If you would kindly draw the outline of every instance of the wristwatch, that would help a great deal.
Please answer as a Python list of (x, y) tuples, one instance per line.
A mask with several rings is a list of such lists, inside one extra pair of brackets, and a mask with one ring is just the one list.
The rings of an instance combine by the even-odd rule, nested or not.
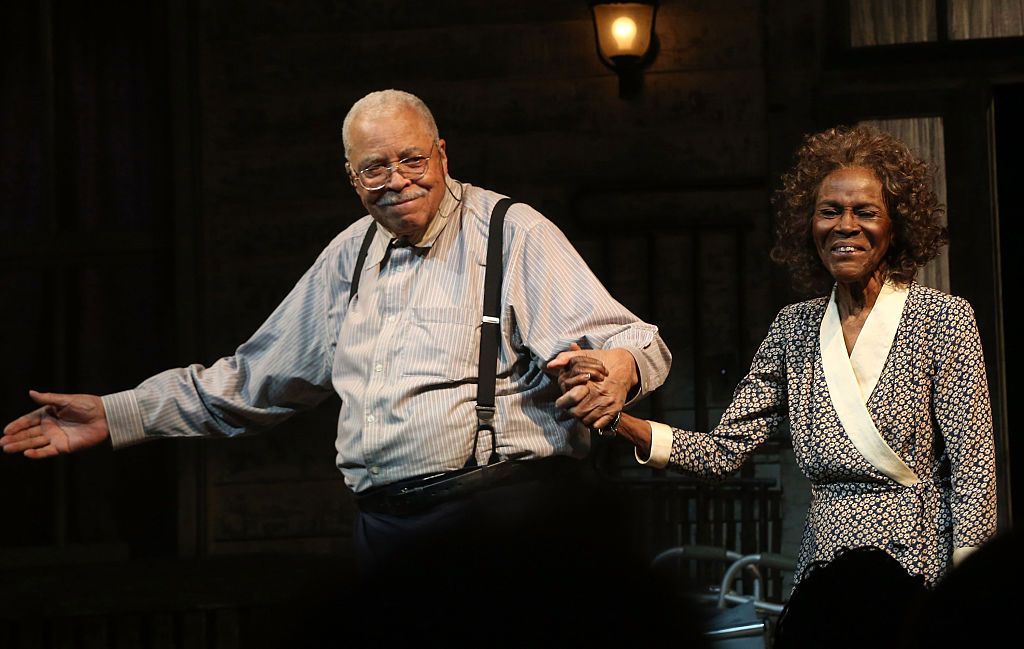
[(616, 414), (612, 422), (607, 426), (595, 429), (600, 436), (608, 437), (612, 437), (616, 435), (622, 414), (620, 410)]

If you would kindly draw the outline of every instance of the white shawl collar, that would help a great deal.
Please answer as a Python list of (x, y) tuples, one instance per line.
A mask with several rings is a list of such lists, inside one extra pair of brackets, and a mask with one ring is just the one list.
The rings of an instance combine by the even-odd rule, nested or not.
[(920, 480), (879, 434), (866, 405), (876, 385), (892, 346), (909, 290), (887, 282), (883, 287), (858, 337), (852, 355), (847, 354), (834, 289), (820, 327), (820, 346), (825, 377), (830, 397), (845, 431), (858, 451), (878, 470), (895, 481), (909, 488)]

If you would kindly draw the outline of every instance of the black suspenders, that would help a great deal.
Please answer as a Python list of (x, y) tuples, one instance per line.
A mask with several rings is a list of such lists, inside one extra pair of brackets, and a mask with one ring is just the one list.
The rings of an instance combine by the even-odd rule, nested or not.
[[(508, 198), (503, 198), (495, 204), (490, 218), (484, 287), (476, 405), (477, 424), (472, 451), (464, 467), (477, 467), (476, 452), (481, 431), (489, 431), (491, 439), (491, 451), (487, 464), (492, 464), (501, 460), (497, 450), (495, 422), (496, 363), (500, 338), (500, 295), (503, 278), (502, 254), (503, 250), (503, 226), (507, 210), (515, 202)], [(360, 278), (367, 254), (377, 230), (377, 223), (372, 222), (363, 239), (352, 276), (349, 302), (357, 295)]]
[(369, 248), (373, 240), (377, 230), (377, 223), (373, 221), (364, 236), (357, 258), (350, 285), (349, 302), (354, 298), (358, 291), (362, 271)]
[(487, 463), (491, 464), (501, 460), (497, 450), (495, 423), (496, 362), (500, 337), (500, 294), (503, 277), (502, 253), (503, 249), (503, 225), (506, 213), (513, 201), (509, 198), (503, 198), (494, 206), (491, 216), (488, 237), (479, 357), (476, 413), (477, 417), (477, 427), (474, 437), (473, 448), (466, 462), (465, 467), (477, 466), (476, 451), (481, 431), (489, 431), (491, 439), (491, 452)]

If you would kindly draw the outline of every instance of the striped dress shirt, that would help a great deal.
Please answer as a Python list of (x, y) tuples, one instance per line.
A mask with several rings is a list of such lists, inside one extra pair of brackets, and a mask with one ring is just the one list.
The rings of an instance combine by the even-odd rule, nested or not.
[[(265, 429), (325, 399), (333, 389), (341, 398), (336, 445), (337, 463), (349, 487), (357, 492), (413, 476), (462, 468), (471, 452), (476, 428), (475, 400), (488, 226), (492, 208), (502, 195), (448, 179), (447, 194), (421, 243), (405, 246), (366, 215), (336, 237), (257, 332), (234, 353), (207, 368), (198, 365), (162, 372), (131, 390), (103, 397), (115, 449), (147, 439), (172, 436), (233, 435)], [(556, 381), (543, 371), (546, 362), (575, 342), (586, 348), (626, 348), (636, 359), (641, 384), (636, 399), (664, 383), (672, 359), (655, 326), (644, 323), (611, 297), (558, 228), (531, 207), (517, 202), (509, 209), (504, 226), (502, 303), (496, 393), (498, 452), (509, 459), (529, 459), (557, 455), (585, 456), (589, 446), (589, 432), (552, 404), (559, 394)], [(357, 295), (349, 302), (351, 278), (362, 239), (370, 226), (379, 228), (365, 260)], [(480, 440), (476, 458), (483, 464), (491, 451), (489, 436)]]

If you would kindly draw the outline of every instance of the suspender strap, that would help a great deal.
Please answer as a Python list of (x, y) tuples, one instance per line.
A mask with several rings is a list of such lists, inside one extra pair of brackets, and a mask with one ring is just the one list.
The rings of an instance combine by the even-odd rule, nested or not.
[[(479, 359), (476, 412), (478, 425), (474, 437), (473, 449), (465, 465), (470, 468), (476, 466), (476, 452), (481, 431), (489, 432), (491, 439), (491, 451), (487, 464), (497, 463), (501, 459), (497, 451), (495, 420), (496, 365), (500, 335), (500, 295), (503, 278), (503, 226), (507, 210), (514, 202), (509, 197), (496, 202), (491, 215), (488, 237)], [(349, 302), (357, 295), (360, 279), (367, 254), (377, 232), (377, 226), (374, 221), (366, 232), (358, 254), (350, 285)]]
[(350, 285), (349, 303), (356, 296), (358, 289), (363, 268), (368, 251), (377, 231), (376, 221), (372, 221), (369, 228), (366, 232), (363, 239), (357, 258)]
[(514, 201), (505, 197), (495, 204), (490, 219), (486, 263), (479, 358), (476, 413), (478, 426), (474, 437), (473, 449), (466, 463), (466, 467), (476, 466), (476, 451), (481, 431), (488, 431), (491, 438), (491, 453), (488, 459), (488, 465), (501, 460), (497, 450), (495, 423), (496, 364), (500, 337), (500, 295), (503, 277), (502, 255), (503, 251), (503, 225), (507, 210)]

